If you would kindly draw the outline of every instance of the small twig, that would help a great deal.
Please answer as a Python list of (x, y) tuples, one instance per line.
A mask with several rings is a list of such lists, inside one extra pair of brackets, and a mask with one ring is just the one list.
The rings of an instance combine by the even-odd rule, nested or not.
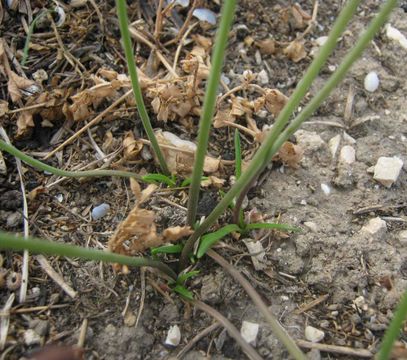
[(78, 339), (77, 344), (78, 347), (83, 348), (85, 343), (87, 331), (88, 325), (88, 320), (89, 319), (85, 318), (82, 323)]
[(326, 344), (314, 343), (302, 340), (297, 340), (296, 342), (300, 347), (308, 349), (317, 349), (321, 351), (340, 354), (360, 357), (367, 358), (372, 358), (373, 354), (369, 351), (365, 349), (358, 349), (342, 346), (330, 345)]
[(159, 3), (157, 7), (156, 16), (155, 28), (153, 36), (156, 40), (157, 41), (159, 42), (159, 39), (162, 27), (163, 19), (162, 9), (164, 4), (164, 0), (159, 0)]
[(179, 44), (175, 53), (173, 64), (173, 70), (176, 71), (176, 68), (181, 51), (182, 48), (187, 37), (190, 33), (199, 23), (200, 22), (196, 22), (190, 26), (183, 36), (179, 43)]
[(62, 289), (65, 293), (73, 299), (77, 296), (77, 292), (68, 285), (62, 277), (62, 276), (57, 273), (51, 266), (47, 260), (43, 255), (38, 255), (37, 254), (36, 259), (40, 264), (42, 268), (52, 280), (54, 280)]
[(209, 256), (219, 264), (241, 285), (257, 307), (258, 309), (266, 319), (273, 331), (275, 336), (283, 343), (290, 354), (296, 359), (306, 360), (306, 357), (281, 325), (273, 315), (258, 293), (249, 282), (241, 274), (237, 269), (230, 264), (220, 255), (211, 249), (206, 253)]
[(135, 325), (135, 328), (137, 328), (139, 321), (141, 317), (142, 312), (144, 308), (145, 297), (146, 293), (145, 286), (145, 270), (142, 266), (140, 269), (141, 289), (141, 297), (139, 307), (137, 314)]
[[(33, 312), (37, 312), (37, 311), (41, 312), (46, 310), (55, 309), (59, 309), (71, 306), (70, 304), (57, 304), (53, 305), (48, 305), (25, 308), (13, 309), (12, 308), (11, 313), (16, 314), (28, 313)], [(0, 315), (1, 317), (1, 313)]]
[(98, 17), (100, 25), (101, 31), (103, 34), (105, 31), (104, 20), (103, 15), (100, 10), (95, 1), (96, 0), (89, 0), (89, 1), (93, 7)]
[(188, 342), (188, 343), (176, 356), (177, 359), (181, 359), (196, 343), (209, 334), (215, 330), (221, 325), (219, 322), (216, 322), (204, 329)]
[(3, 351), (6, 344), (9, 326), (10, 320), (10, 310), (15, 298), (15, 294), (13, 292), (9, 297), (4, 306), (2, 309), (2, 313), (0, 323), (0, 350)]
[[(29, 237), (29, 229), (28, 210), (28, 206), (23, 175), (21, 159), (15, 157), (20, 183), (21, 191), (23, 199), (23, 218), (24, 238)], [(24, 303), (26, 299), (27, 290), (28, 286), (29, 268), (29, 252), (24, 250), (23, 254), (22, 273), (22, 277), (20, 290), (19, 295), (19, 302)], [(4, 128), (1, 125), (0, 130), (0, 134), (7, 144), (11, 145), (11, 142)]]
[(318, 0), (315, 0), (311, 19), (309, 23), (309, 24), (305, 30), (297, 39), (297, 40), (301, 40), (302, 39), (311, 31), (314, 26), (315, 25), (318, 11)]
[(169, 62), (164, 56), (158, 49), (157, 46), (152, 43), (148, 40), (142, 35), (134, 28), (133, 27), (129, 27), (129, 31), (132, 37), (148, 46), (153, 51), (156, 53), (157, 57), (166, 68), (171, 74), (172, 76), (177, 78), (179, 77), (175, 70), (172, 67)]
[(325, 294), (302, 306), (295, 311), (295, 315), (296, 313), (298, 315), (307, 311), (323, 302), (329, 297), (329, 294)]
[(242, 337), (239, 332), (233, 324), (225, 317), (216, 310), (210, 306), (198, 300), (189, 300), (192, 304), (201, 310), (205, 312), (218, 321), (228, 332), (231, 337), (233, 337), (243, 350), (250, 359), (261, 360), (263, 359), (260, 356), (251, 345), (246, 342)]
[(302, 124), (305, 125), (325, 125), (339, 128), (344, 129), (347, 127), (342, 124), (336, 122), (326, 121), (320, 121), (316, 120), (318, 121), (307, 121)]
[(108, 113), (113, 109), (123, 102), (128, 96), (132, 94), (133, 90), (132, 89), (128, 91), (118, 99), (112, 103), (112, 104), (99, 114), (92, 120), (73, 135), (65, 141), (55, 149), (48, 153), (44, 158), (44, 159), (48, 159), (56, 153), (61, 150), (67, 145), (71, 143), (75, 140), (84, 132), (89, 128), (96, 124)]

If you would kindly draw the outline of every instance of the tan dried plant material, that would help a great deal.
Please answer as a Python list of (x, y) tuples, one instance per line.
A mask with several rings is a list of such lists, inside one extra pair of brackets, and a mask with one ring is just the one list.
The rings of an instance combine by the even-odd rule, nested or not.
[(312, 17), (309, 13), (302, 9), (300, 5), (296, 3), (296, 4), (292, 5), (291, 8), (291, 12), (292, 16), (291, 21), (292, 24), (295, 29), (302, 29), (306, 27), (309, 23), (311, 21)]
[(278, 90), (276, 89), (267, 89), (265, 93), (265, 104), (264, 104), (267, 110), (272, 113), (274, 117), (277, 117), (280, 112), (288, 101), (288, 97), (286, 96)]
[[(193, 142), (187, 140), (183, 140), (173, 133), (158, 131), (156, 135), (159, 144), (168, 145), (171, 147), (162, 147), (162, 152), (170, 172), (180, 175), (187, 176), (191, 176), (194, 162), (194, 157), (197, 147)], [(220, 160), (206, 155), (204, 163), (204, 173), (213, 173), (219, 170)]]
[(141, 197), (141, 187), (139, 183), (136, 179), (132, 178), (130, 178), (130, 188), (132, 192), (136, 199), (140, 199)]
[(7, 113), (9, 109), (8, 106), (8, 102), (4, 100), (0, 100), (0, 117), (2, 117)]
[(226, 180), (224, 179), (219, 178), (215, 176), (210, 176), (206, 179), (201, 181), (201, 186), (204, 187), (214, 186), (215, 188), (222, 189)]
[(284, 54), (291, 60), (296, 63), (300, 61), (306, 57), (307, 56), (304, 45), (301, 41), (293, 40), (284, 50)]
[(34, 127), (35, 126), (33, 118), (33, 113), (30, 111), (22, 111), (18, 114), (17, 123), (17, 132), (16, 137), (19, 138), (23, 138), (29, 135)]
[(302, 159), (304, 153), (303, 149), (299, 146), (287, 141), (283, 144), (278, 152), (274, 157), (273, 160), (280, 160), (284, 164), (289, 167), (296, 169), (298, 168)]
[[(21, 100), (23, 93), (22, 95), (22, 90), (30, 91), (30, 88), (36, 86), (34, 81), (25, 78), (18, 75), (14, 72), (12, 70), (8, 70), (7, 73), (9, 79), (8, 82), (8, 91), (12, 101), (15, 103)], [(32, 89), (36, 91), (36, 87)]]
[(207, 52), (211, 49), (212, 45), (212, 40), (199, 34), (194, 34), (193, 36), (192, 34), (192, 39)]
[(276, 47), (276, 41), (270, 38), (266, 38), (268, 39), (261, 40), (257, 40), (255, 43), (255, 44), (259, 49), (261, 54), (266, 55), (272, 55), (276, 53), (277, 52)]
[(230, 107), (229, 107), (218, 110), (213, 119), (213, 124), (214, 128), (219, 128), (223, 127), (228, 126), (228, 123), (234, 123), (235, 121), (235, 117), (231, 115), (231, 111)]
[(136, 140), (132, 131), (128, 131), (130, 132), (126, 132), (123, 142), (123, 155), (126, 161), (127, 160), (135, 160), (142, 149), (144, 145)]
[(137, 181), (132, 181), (132, 190), (137, 198), (137, 204), (130, 212), (124, 221), (120, 223), (112, 237), (109, 239), (108, 246), (109, 250), (115, 253), (127, 255), (133, 255), (139, 252), (142, 252), (152, 247), (156, 247), (168, 242), (175, 242), (183, 237), (188, 236), (193, 232), (189, 226), (178, 226), (165, 229), (161, 235), (157, 233), (157, 226), (155, 222), (155, 215), (154, 211), (140, 208), (140, 205), (147, 200), (157, 188), (155, 184), (151, 184), (141, 192)]

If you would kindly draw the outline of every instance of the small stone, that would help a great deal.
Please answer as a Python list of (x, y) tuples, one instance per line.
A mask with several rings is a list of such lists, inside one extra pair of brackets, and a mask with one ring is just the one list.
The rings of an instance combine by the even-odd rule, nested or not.
[(94, 220), (98, 220), (102, 218), (107, 214), (110, 209), (110, 205), (105, 203), (103, 203), (93, 208), (92, 213), (92, 219)]
[(40, 344), (42, 339), (40, 335), (36, 333), (33, 329), (29, 329), (24, 332), (24, 341), (27, 346), (31, 346), (33, 345)]
[(356, 142), (356, 140), (348, 134), (345, 131), (343, 134), (343, 138), (345, 142), (351, 145), (355, 144)]
[(174, 346), (175, 347), (179, 345), (181, 338), (181, 333), (179, 327), (176, 325), (172, 326), (171, 326), (168, 332), (165, 342), (166, 345)]
[(11, 228), (17, 227), (23, 223), (23, 217), (21, 213), (19, 212), (12, 212), (7, 218), (7, 226)]
[(254, 345), (255, 347), (257, 335), (259, 330), (259, 324), (250, 322), (248, 321), (243, 321), (242, 326), (240, 331), (241, 335), (248, 343)]
[(380, 183), (388, 188), (390, 188), (392, 184), (396, 182), (401, 170), (403, 166), (403, 161), (395, 156), (393, 157), (380, 157), (377, 162), (375, 166), (373, 178)]
[(315, 39), (316, 44), (319, 46), (323, 46), (328, 39), (328, 36), (320, 36), (322, 37), (317, 37), (319, 38)]
[(297, 141), (298, 145), (300, 145), (305, 151), (306, 152), (314, 152), (324, 147), (325, 143), (321, 137), (315, 132), (311, 132), (303, 130), (298, 130), (294, 135)]
[(307, 326), (305, 329), (305, 338), (309, 341), (315, 343), (317, 343), (324, 339), (325, 334), (323, 331), (318, 329), (311, 326)]
[(257, 76), (260, 83), (260, 84), (265, 85), (269, 83), (269, 79), (266, 69), (265, 71), (264, 69), (260, 71)]
[(399, 232), (398, 236), (399, 240), (402, 245), (407, 246), (407, 230), (403, 230)]
[(379, 85), (379, 79), (377, 73), (372, 71), (367, 74), (364, 80), (364, 87), (366, 91), (370, 92), (374, 92), (378, 89)]
[(304, 222), (304, 226), (305, 226), (313, 232), (315, 233), (318, 232), (318, 228), (316, 224), (313, 222)]
[(370, 219), (368, 223), (362, 227), (361, 232), (373, 237), (378, 238), (384, 236), (387, 231), (387, 226), (386, 222), (379, 217), (375, 217), (377, 218)]
[(397, 41), (400, 45), (402, 47), (407, 50), (407, 38), (397, 29), (390, 24), (387, 24), (386, 27), (386, 35), (390, 40)]
[(7, 169), (5, 161), (1, 151), (0, 152), (0, 174), (2, 175), (6, 175), (7, 173)]
[(321, 189), (324, 193), (324, 194), (328, 196), (329, 194), (330, 196), (331, 190), (330, 186), (324, 183), (321, 183)]
[(349, 164), (349, 165), (355, 162), (356, 158), (356, 154), (355, 150), (352, 146), (348, 145), (344, 145), (346, 146), (343, 146), (340, 152), (339, 158), (339, 162), (343, 164)]
[(256, 50), (255, 55), (256, 64), (259, 65), (261, 65), (262, 61), (262, 59), (261, 54), (259, 50)]
[(317, 349), (313, 349), (307, 353), (307, 359), (310, 360), (321, 360), (321, 354), (319, 350)]
[(341, 138), (342, 137), (338, 134), (329, 140), (328, 144), (330, 152), (331, 152), (332, 158), (335, 158), (336, 155), (340, 144)]
[(244, 239), (243, 241), (251, 255), (251, 260), (252, 258), (253, 265), (256, 271), (262, 270), (267, 266), (264, 263), (265, 252), (261, 242), (259, 241), (254, 241), (251, 239)]
[(193, 11), (192, 15), (198, 19), (200, 21), (209, 23), (211, 25), (216, 25), (216, 14), (212, 11), (208, 9), (204, 8), (197, 8)]

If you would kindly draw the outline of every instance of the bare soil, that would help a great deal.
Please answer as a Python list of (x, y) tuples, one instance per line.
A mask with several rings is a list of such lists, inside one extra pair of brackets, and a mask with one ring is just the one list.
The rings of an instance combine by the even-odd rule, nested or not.
[[(298, 169), (275, 162), (268, 168), (248, 195), (247, 211), (255, 209), (270, 219), (303, 228), (302, 232), (287, 236), (274, 233), (260, 237), (265, 253), (262, 270), (255, 270), (247, 249), (242, 242), (225, 237), (217, 248), (222, 255), (248, 277), (286, 330), (296, 339), (305, 339), (304, 328), (310, 325), (325, 332), (322, 343), (356, 350), (364, 349), (375, 353), (399, 299), (407, 285), (407, 109), (406, 99), (407, 83), (406, 50), (381, 32), (341, 84), (292, 140), (302, 147), (304, 154)], [(45, 344), (77, 344), (81, 327), (87, 320), (87, 330), (84, 345), (86, 359), (173, 359), (199, 333), (213, 323), (213, 319), (165, 290), (164, 281), (154, 272), (134, 269), (127, 275), (115, 273), (110, 265), (63, 258), (49, 258), (50, 264), (77, 293), (72, 299), (41, 269), (36, 257), (32, 255), (29, 266), (30, 272), (27, 302), (18, 304), (18, 290), (12, 307), (6, 345), (0, 359), (19, 359)], [(88, 180), (65, 180), (54, 184), (29, 202), (30, 233), (35, 236), (105, 250), (109, 238), (135, 203), (126, 179), (101, 178)], [(289, 2), (240, 1), (223, 74), (229, 78), (231, 88), (239, 84), (239, 77), (245, 69), (257, 73), (265, 69), (269, 78), (268, 88), (276, 88), (289, 97), (312, 59), (310, 55), (295, 64), (284, 56), (263, 55), (256, 62), (256, 46), (243, 43), (248, 36), (258, 40), (270, 36), (281, 42), (292, 41), (298, 31), (282, 21), (278, 11)], [(255, 347), (264, 359), (285, 359), (289, 357), (242, 288), (208, 257), (197, 266), (201, 273), (187, 284), (196, 296), (217, 309), (240, 329), (243, 320), (258, 323), (260, 328)], [(118, 71), (125, 71), (112, 1), (97, 4), (105, 22), (105, 32), (101, 34), (98, 14), (89, 2), (84, 8), (70, 8), (69, 21), (78, 23), (77, 34), (62, 26), (60, 36), (66, 47), (80, 58), (87, 53), (85, 87), (91, 74), (103, 65)], [(23, 221), (20, 186), (14, 159), (3, 152), (8, 169), (7, 175), (0, 175), (0, 229), (21, 233)], [(376, 12), (381, 1), (369, 1), (363, 3), (333, 55), (311, 89), (308, 99), (321, 87)], [(244, 353), (222, 327), (218, 327), (193, 345), (183, 359), (245, 359)], [(58, 118), (50, 129), (37, 120), (31, 135), (14, 140), (16, 129), (15, 117), (7, 115), (2, 122), (13, 142), (24, 151), (41, 157), (56, 146), (49, 141), (66, 121)], [(130, 129), (137, 135), (143, 133), (135, 108), (129, 106), (96, 126), (92, 135), (100, 147), (108, 129), (119, 140)], [(160, 229), (185, 223), (185, 211), (171, 204), (186, 205), (186, 192), (166, 195), (164, 190), (148, 204), (156, 213)], [(28, 78), (40, 68), (64, 79), (59, 86), (77, 88), (82, 80), (67, 61), (60, 61), (57, 69), (52, 66), (58, 55), (57, 46), (52, 43), (42, 59), (40, 50), (34, 64), (25, 68)], [(54, 165), (69, 168), (96, 160), (91, 138), (85, 133), (81, 139), (66, 147), (61, 158), (47, 160)], [(319, 3), (317, 24), (305, 38), (305, 50), (310, 53), (316, 38), (326, 35), (341, 7), (341, 1)], [(405, 164), (396, 182), (389, 189), (374, 180), (370, 169), (381, 156), (400, 158)], [(12, 51), (22, 50), (25, 38), (21, 20), (25, 13), (7, 10), (0, 31)], [(209, 152), (226, 160), (233, 159), (233, 131), (224, 128), (214, 130)], [(179, 134), (182, 138), (196, 140), (197, 118), (186, 124), (154, 121), (153, 125)], [(59, 179), (25, 167), (25, 181), (28, 192)], [(407, 5), (401, 1), (388, 22), (407, 36)], [(207, 215), (219, 198), (218, 190), (204, 191), (199, 215)], [(2, 252), (5, 270), (20, 272), (22, 260), (21, 254)], [(174, 348), (163, 344), (171, 325), (179, 325), (182, 335), (180, 345)], [(371, 94), (363, 88), (364, 76), (371, 71), (378, 72), (380, 88)], [(310, 359), (355, 359), (360, 357), (324, 351), (311, 351)], [(356, 161), (344, 167), (339, 162), (341, 147), (350, 145), (356, 152)], [(91, 221), (90, 210), (101, 203), (109, 203), (110, 211), (101, 220)], [(153, 162), (139, 159), (124, 165), (134, 171), (154, 171)], [(371, 236), (361, 229), (378, 216), (387, 226)], [(243, 136), (244, 155), (249, 157), (257, 146), (251, 138)], [(337, 135), (341, 137), (338, 152), (333, 156), (328, 143)], [(129, 12), (133, 22), (145, 13), (132, 3)], [(58, 144), (84, 125), (80, 123), (63, 132)], [(7, 80), (2, 76), (0, 98), (8, 101)], [(138, 45), (138, 60), (148, 58), (149, 47)], [(3, 287), (0, 291), (2, 307), (13, 291)], [(195, 33), (212, 38), (214, 30), (197, 27)], [(272, 117), (256, 118), (259, 128), (272, 122)], [(312, 13), (312, 1), (299, 1), (305, 11)], [(47, 6), (43, 0), (31, 3), (32, 10)], [(204, 5), (219, 13), (217, 2), (207, 1)], [(26, 339), (33, 333), (41, 340), (32, 344)], [(222, 175), (228, 179), (234, 170), (227, 167)], [(51, 77), (43, 85), (48, 91), (52, 86)], [(53, 39), (51, 30), (37, 30)], [(406, 344), (407, 333), (405, 328), (400, 340)], [(329, 186), (330, 194), (323, 192), (321, 184)], [(187, 11), (183, 10), (178, 15), (184, 20)], [(89, 16), (87, 28), (84, 18), (85, 11)], [(39, 37), (33, 37), (33, 42), (40, 44)], [(353, 98), (351, 111), (346, 107)]]

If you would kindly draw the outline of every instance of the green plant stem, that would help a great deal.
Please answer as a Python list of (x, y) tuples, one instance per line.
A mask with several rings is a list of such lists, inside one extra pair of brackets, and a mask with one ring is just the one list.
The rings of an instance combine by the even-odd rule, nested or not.
[(12, 146), (8, 144), (2, 140), (0, 140), (0, 150), (5, 151), (18, 158), (22, 161), (35, 168), (44, 171), (46, 171), (55, 175), (66, 177), (80, 178), (81, 177), (101, 177), (106, 176), (131, 177), (135, 178), (141, 181), (143, 180), (141, 176), (135, 173), (131, 172), (115, 170), (98, 170), (76, 171), (70, 171), (62, 170), (46, 164), (40, 161), (29, 156)]
[(28, 58), (29, 48), (30, 43), (32, 35), (34, 31), (36, 24), (41, 17), (45, 15), (50, 11), (48, 10), (44, 10), (46, 11), (41, 12), (34, 18), (29, 27), (26, 39), (23, 50), (23, 54), (21, 62), (21, 65), (24, 66)]
[(306, 73), (297, 86), (289, 101), (280, 113), (272, 129), (250, 163), (247, 169), (227, 193), (207, 218), (187, 241), (180, 258), (180, 265), (181, 269), (187, 266), (189, 255), (195, 243), (200, 236), (207, 231), (210, 227), (224, 211), (237, 195), (241, 193), (243, 189), (249, 185), (261, 170), (269, 157), (269, 151), (287, 123), (291, 115), (297, 107), (319, 72), (336, 45), (337, 40), (344, 30), (347, 24), (356, 10), (360, 0), (350, 0), (340, 14), (335, 22), (327, 40), (325, 44), (321, 49), (318, 55), (312, 63)]
[(133, 52), (131, 39), (128, 27), (128, 20), (126, 4), (126, 0), (116, 0), (119, 23), (122, 38), (123, 46), (127, 62), (128, 69), (137, 106), (138, 111), (145, 131), (160, 165), (161, 170), (165, 175), (169, 175), (170, 173), (163, 155), (160, 148), (152, 127), (144, 102), (142, 93), (139, 81)]
[(198, 135), (198, 142), (189, 194), (188, 206), (187, 223), (192, 227), (195, 222), (199, 197), (201, 179), (203, 174), (203, 167), (207, 149), (210, 130), (215, 109), (215, 105), (217, 96), (217, 91), (220, 79), (224, 56), (230, 28), (233, 20), (236, 4), (236, 0), (229, 0), (224, 2), (222, 12), (220, 24), (217, 33), (212, 59), (212, 63), (206, 91)]
[(392, 320), (385, 334), (380, 350), (375, 359), (380, 360), (385, 360), (390, 359), (390, 357), (394, 342), (396, 341), (400, 334), (400, 331), (403, 325), (403, 323), (407, 318), (407, 291), (405, 291), (402, 297)]
[(209, 249), (207, 255), (209, 256), (225, 269), (244, 289), (270, 325), (275, 335), (286, 348), (292, 357), (297, 360), (306, 360), (307, 358), (285, 330), (275, 318), (267, 306), (263, 301), (258, 293), (249, 282), (241, 274), (238, 270), (227, 262), (223, 257), (213, 250)]
[(130, 266), (141, 267), (146, 266), (156, 268), (175, 280), (177, 279), (177, 275), (172, 269), (162, 262), (141, 257), (132, 257), (99, 250), (85, 248), (78, 246), (58, 243), (32, 238), (25, 238), (0, 231), (0, 249), (8, 249), (17, 251), (22, 250), (27, 250), (33, 253), (67, 257), (74, 258), (80, 258), (90, 260), (107, 262)]
[(211, 316), (219, 322), (228, 332), (230, 336), (234, 338), (241, 347), (248, 357), (253, 360), (262, 360), (262, 359), (253, 347), (245, 341), (242, 337), (240, 333), (232, 323), (215, 309), (208, 305), (198, 300), (190, 300), (190, 303)]

